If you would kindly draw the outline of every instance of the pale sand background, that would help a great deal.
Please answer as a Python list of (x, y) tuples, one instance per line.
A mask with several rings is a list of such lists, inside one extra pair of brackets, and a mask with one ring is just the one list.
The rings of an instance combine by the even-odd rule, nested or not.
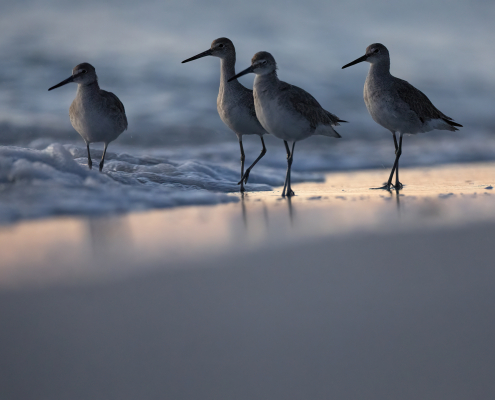
[(247, 194), (238, 203), (208, 207), (188, 207), (96, 219), (64, 218), (25, 222), (0, 228), (0, 399), (351, 399), (486, 399), (495, 397), (495, 271), (495, 191), (495, 163), (458, 165), (401, 170), (401, 180), (407, 185), (401, 196), (368, 189), (385, 181), (388, 170), (329, 174), (325, 184), (295, 184), (296, 197), (290, 201), (280, 198), (280, 191)]

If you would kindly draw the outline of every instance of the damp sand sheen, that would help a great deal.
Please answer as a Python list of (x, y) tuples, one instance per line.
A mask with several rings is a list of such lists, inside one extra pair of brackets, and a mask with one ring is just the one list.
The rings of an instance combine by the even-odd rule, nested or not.
[(236, 195), (240, 201), (222, 205), (180, 207), (104, 217), (60, 217), (22, 222), (0, 227), (0, 250), (2, 257), (0, 272), (0, 286), (42, 285), (56, 282), (110, 279), (129, 274), (142, 274), (150, 270), (189, 267), (201, 267), (211, 260), (228, 255), (236, 255), (241, 258), (254, 254), (262, 254), (276, 249), (281, 252), (280, 261), (284, 262), (284, 249), (325, 238), (330, 241), (343, 240), (357, 233), (392, 234), (399, 241), (404, 232), (437, 229), (444, 231), (459, 230), (464, 226), (480, 223), (495, 224), (495, 163), (470, 163), (417, 168), (403, 168), (402, 174), (410, 183), (400, 193), (369, 190), (369, 182), (380, 178), (384, 170), (328, 173), (324, 183), (304, 183), (294, 184), (298, 194), (291, 199), (280, 197), (280, 187), (270, 191)]

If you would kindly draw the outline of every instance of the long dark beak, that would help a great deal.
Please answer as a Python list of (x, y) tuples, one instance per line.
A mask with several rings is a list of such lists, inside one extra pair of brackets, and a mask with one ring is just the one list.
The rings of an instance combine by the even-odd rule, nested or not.
[(182, 62), (182, 63), (186, 63), (203, 57), (212, 55), (212, 50), (210, 49), (205, 51), (190, 58), (183, 61)]
[(366, 55), (363, 56), (343, 66), (342, 69), (344, 69), (351, 66), (367, 60), (368, 56)]
[(57, 88), (67, 84), (73, 82), (76, 76), (78, 76), (78, 74), (74, 76), (72, 76), (68, 78), (56, 85), (48, 89), (48, 91), (50, 91)]
[(229, 82), (240, 77), (249, 73), (252, 73), (254, 70), (253, 66), (251, 66), (237, 74), (229, 79), (228, 78), (228, 82)]

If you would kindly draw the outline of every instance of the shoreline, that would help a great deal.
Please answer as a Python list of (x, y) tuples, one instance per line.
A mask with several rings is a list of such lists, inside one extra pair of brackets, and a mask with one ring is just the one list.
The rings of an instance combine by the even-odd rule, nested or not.
[[(369, 182), (381, 183), (384, 171), (328, 174), (326, 183), (295, 184), (296, 198), (282, 199), (279, 191), (251, 193), (238, 202), (221, 205), (167, 209), (106, 218), (57, 218), (23, 223), (0, 231), (0, 320), (5, 322), (0, 332), (0, 384), (5, 398), (68, 399), (106, 399), (166, 398), (177, 399), (329, 399), (333, 398), (402, 399), (442, 398), (456, 400), (484, 398), (495, 392), (493, 357), (495, 272), (494, 267), (495, 197), (486, 186), (494, 178), (495, 164), (401, 170), (401, 177), (408, 185), (401, 196), (368, 190)], [(465, 178), (475, 172), (484, 178), (478, 181)], [(423, 183), (437, 177), (437, 189)]]
[[(377, 233), (402, 235), (406, 232), (431, 229), (453, 230), (482, 223), (495, 223), (495, 193), (490, 187), (495, 181), (495, 163), (478, 163), (415, 168), (401, 168), (401, 178), (406, 185), (399, 195), (381, 190), (371, 190), (367, 187), (380, 184), (387, 172), (380, 170), (328, 173), (324, 183), (300, 183), (294, 185), (296, 196), (291, 199), (280, 198), (281, 188), (265, 192), (249, 192), (243, 195), (237, 194), (239, 202), (207, 206), (188, 206), (102, 217), (60, 217), (21, 222), (13, 225), (0, 227), (0, 252), (3, 256), (0, 266), (0, 287), (42, 286), (64, 282), (107, 279), (127, 274), (139, 274), (162, 268), (175, 268), (179, 265), (198, 265), (211, 258), (237, 253), (250, 254), (276, 246), (282, 248), (322, 238), (350, 237), (355, 234)], [(166, 261), (160, 267), (160, 259)]]

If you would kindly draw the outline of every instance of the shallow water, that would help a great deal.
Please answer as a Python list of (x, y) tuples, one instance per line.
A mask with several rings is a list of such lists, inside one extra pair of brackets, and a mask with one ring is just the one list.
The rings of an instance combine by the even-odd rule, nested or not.
[[(213, 38), (229, 36), (237, 46), (238, 71), (247, 66), (255, 51), (270, 50), (278, 61), (280, 78), (307, 89), (328, 109), (349, 122), (337, 128), (343, 139), (311, 138), (296, 145), (293, 181), (322, 181), (322, 172), (366, 168), (390, 168), (393, 161), (393, 145), (389, 133), (372, 121), (364, 106), (361, 93), (368, 66), (362, 64), (342, 71), (340, 66), (362, 55), (369, 42), (384, 42), (392, 54), (392, 72), (423, 90), (440, 109), (466, 127), (457, 132), (438, 131), (405, 139), (402, 166), (490, 160), (495, 159), (493, 96), (495, 89), (494, 59), (489, 39), (494, 33), (495, 5), (491, 2), (438, 1), (398, 2), (356, 0), (338, 3), (320, 2), (228, 2), (221, 0), (206, 3), (198, 1), (102, 1), (9, 1), (2, 2), (0, 49), (0, 145), (9, 146), (0, 150), (0, 222), (62, 214), (96, 214), (191, 204), (208, 204), (236, 200), (224, 194), (238, 190), (239, 152), (236, 136), (223, 125), (216, 111), (220, 60), (209, 57), (185, 65), (179, 62), (208, 48)], [(75, 84), (47, 93), (47, 88), (69, 76), (73, 66), (85, 60), (95, 64), (102, 88), (115, 92), (125, 104), (130, 126), (111, 146), (104, 174), (85, 170), (85, 152), (81, 138), (70, 125), (67, 110), (75, 94)], [(267, 138), (268, 153), (251, 174), (248, 190), (268, 190), (283, 183), (286, 165), (283, 145), (274, 138)], [(258, 137), (244, 137), (248, 165), (262, 149)], [(251, 88), (253, 76), (246, 76), (241, 81)], [(100, 145), (94, 145), (94, 160), (101, 155)]]
[[(86, 147), (79, 142), (63, 145), (43, 139), (34, 141), (27, 147), (6, 146), (0, 147), (0, 223), (10, 223), (25, 219), (47, 217), (57, 215), (91, 215), (116, 214), (133, 211), (189, 205), (214, 204), (239, 201), (233, 194), (239, 191), (240, 166), (238, 145), (234, 142), (207, 144), (200, 146), (185, 146), (156, 148), (123, 146), (116, 143), (109, 146), (103, 173), (98, 173), (98, 162), (102, 154), (102, 146), (97, 144), (90, 146), (95, 169), (88, 170)], [(292, 182), (324, 182), (325, 171), (348, 170), (367, 168), (383, 168), (383, 182), (393, 161), (393, 149), (390, 142), (355, 142), (313, 138), (322, 145), (317, 148), (307, 141), (296, 145), (292, 177)], [(400, 162), (402, 166), (435, 164), (456, 159), (464, 161), (489, 160), (495, 151), (495, 139), (481, 142), (463, 138), (463, 151), (459, 154), (459, 148), (449, 140), (432, 140), (428, 138), (412, 138), (405, 141), (405, 150)], [(246, 188), (248, 192), (267, 191), (284, 184), (286, 165), (286, 154), (281, 142), (272, 138), (267, 139), (268, 153), (251, 172)], [(260, 141), (253, 137), (245, 140), (246, 166), (250, 164), (260, 152)], [(431, 180), (432, 187), (436, 186), (436, 180)]]
[[(324, 182), (307, 182), (294, 184), (296, 196), (291, 199), (280, 198), (281, 188), (230, 196), (185, 188), (175, 193), (172, 188), (158, 190), (149, 182), (150, 189), (139, 197), (135, 185), (118, 182), (126, 176), (121, 166), (133, 164), (120, 158), (109, 162), (111, 171), (108, 175), (88, 172), (73, 161), (73, 175), (60, 173), (60, 179), (72, 179), (80, 194), (79, 200), (69, 194), (66, 200), (51, 199), (53, 209), (67, 203), (84, 208), (79, 214), (92, 214), (87, 216), (51, 218), (40, 221), (23, 221), (16, 224), (0, 226), (0, 252), (3, 256), (0, 266), (0, 287), (80, 283), (89, 280), (117, 280), (129, 274), (140, 275), (147, 269), (164, 268), (187, 264), (199, 268), (211, 258), (259, 253), (278, 248), (289, 248), (301, 243), (309, 243), (325, 237), (339, 240), (365, 234), (388, 234), (400, 236), (411, 231), (426, 232), (438, 229), (448, 230), (476, 224), (495, 222), (495, 163), (460, 164), (418, 168), (401, 168), (401, 180), (406, 186), (399, 194), (369, 189), (386, 179), (387, 171), (378, 169), (365, 171), (329, 173)], [(122, 208), (143, 211), (153, 199), (165, 205), (229, 203), (205, 207), (177, 207), (173, 209), (128, 213), (123, 215), (98, 216), (117, 204)], [(165, 163), (153, 164), (150, 159), (149, 168), (165, 168)], [(96, 175), (108, 186), (98, 186)], [(61, 192), (64, 196), (71, 190), (65, 189)], [(171, 171), (175, 162), (169, 161)], [(123, 199), (111, 201), (121, 195)], [(177, 164), (176, 172), (183, 167)], [(81, 205), (91, 197), (91, 202)]]

